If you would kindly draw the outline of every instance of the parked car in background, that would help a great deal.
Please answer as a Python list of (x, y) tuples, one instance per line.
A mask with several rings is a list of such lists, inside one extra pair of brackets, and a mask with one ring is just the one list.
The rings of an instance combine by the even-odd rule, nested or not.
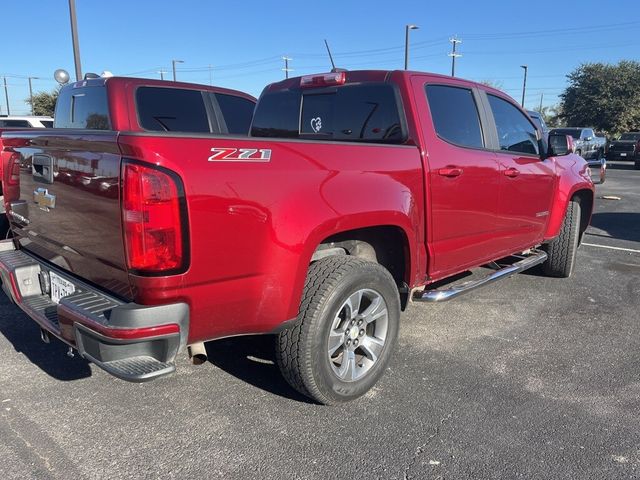
[[(493, 88), (447, 76), (405, 71), (354, 71), (326, 73), (288, 79), (265, 87), (253, 114), (253, 100), (236, 93), (208, 95), (191, 86), (173, 92), (148, 80), (117, 78), (79, 82), (61, 89), (55, 117), (57, 124), (79, 127), (85, 130), (22, 131), (6, 137), (2, 161), (28, 166), (19, 172), (20, 189), (9, 205), (14, 239), (0, 243), (0, 273), (6, 293), (43, 329), (43, 336), (55, 335), (107, 372), (128, 381), (146, 381), (174, 372), (176, 354), (187, 347), (194, 362), (206, 360), (205, 341), (243, 334), (276, 334), (276, 362), (292, 387), (321, 403), (343, 403), (366, 393), (387, 369), (399, 329), (400, 313), (410, 301), (441, 302), (539, 264), (548, 276), (569, 277), (575, 265), (578, 246), (592, 214), (594, 192), (586, 161), (571, 152), (567, 135), (556, 135), (541, 143), (537, 127), (513, 99)], [(459, 274), (488, 263), (493, 267), (485, 277), (456, 284)], [(80, 175), (80, 181), (60, 182), (49, 168), (57, 165)], [(111, 180), (119, 187), (119, 199), (107, 195)], [(101, 176), (96, 189), (85, 176)], [(86, 129), (88, 125), (107, 126), (102, 131)]]
[(603, 137), (597, 137), (592, 128), (576, 127), (570, 127), (566, 128), (557, 128), (550, 131), (551, 134), (571, 135), (574, 140), (575, 148), (575, 153), (587, 160), (592, 159), (599, 159), (605, 157), (606, 143), (606, 139)]
[(0, 117), (0, 128), (5, 128), (9, 127), (16, 128), (52, 128), (54, 120), (53, 118), (45, 116), (9, 116), (5, 115)]
[(532, 120), (534, 121), (537, 126), (543, 134), (543, 138), (547, 137), (549, 133), (549, 129), (547, 126), (541, 113), (536, 111), (528, 110), (527, 112)]
[(609, 146), (607, 158), (610, 160), (616, 160), (635, 161), (635, 165), (637, 169), (640, 169), (640, 132), (628, 132), (622, 134), (618, 139), (611, 142)]

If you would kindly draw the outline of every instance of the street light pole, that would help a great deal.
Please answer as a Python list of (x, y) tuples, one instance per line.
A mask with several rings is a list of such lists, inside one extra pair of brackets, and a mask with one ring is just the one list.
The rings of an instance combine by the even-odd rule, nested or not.
[(72, 40), (74, 56), (76, 79), (79, 82), (82, 78), (82, 72), (80, 56), (79, 43), (77, 27), (77, 20), (76, 13), (75, 0), (69, 0), (70, 19), (71, 23)]
[(172, 60), (173, 82), (174, 81), (175, 83), (176, 79), (176, 63), (184, 63), (184, 61), (180, 60), (174, 60), (176, 59)]
[(32, 79), (37, 79), (40, 77), (28, 77), (29, 89), (30, 100), (31, 108), (31, 115), (34, 115), (34, 105), (33, 98), (32, 83)]
[(168, 73), (161, 69), (157, 72), (158, 73), (160, 74), (160, 79), (163, 80), (164, 80), (164, 73)]
[(521, 105), (524, 109), (525, 105), (525, 101), (526, 87), (528, 70), (528, 66), (526, 65), (521, 65), (521, 66), (524, 70), (523, 88), (522, 93), (522, 98)]
[(6, 77), (3, 77), (5, 94), (7, 109), (7, 115), (11, 115), (10, 110), (9, 99), (8, 94), (8, 90), (7, 86)]
[(404, 66), (404, 70), (408, 70), (409, 52), (409, 32), (410, 30), (414, 30), (420, 28), (417, 26), (412, 24), (408, 24), (405, 28), (405, 51)]

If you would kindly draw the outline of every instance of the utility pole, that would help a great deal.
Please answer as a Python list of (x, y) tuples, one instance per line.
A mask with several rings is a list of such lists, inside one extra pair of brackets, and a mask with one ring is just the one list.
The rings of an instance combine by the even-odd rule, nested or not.
[(32, 79), (40, 79), (37, 77), (28, 77), (29, 89), (30, 100), (31, 108), (31, 115), (34, 115), (34, 105), (33, 98), (32, 83)]
[(209, 81), (210, 87), (212, 84), (212, 80), (213, 76), (212, 69), (212, 65), (210, 64), (208, 65), (209, 75)]
[(462, 43), (462, 40), (460, 40), (455, 37), (454, 37), (449, 40), (452, 44), (452, 51), (449, 55), (452, 59), (452, 63), (451, 76), (455, 78), (455, 72), (456, 58), (462, 57), (462, 55), (457, 53), (456, 52), (457, 48), (457, 44)]
[(522, 100), (521, 105), (524, 109), (525, 105), (525, 101), (526, 87), (528, 70), (528, 66), (526, 65), (521, 65), (521, 66), (524, 70), (523, 88), (522, 93)]
[(77, 25), (76, 9), (75, 4), (75, 0), (69, 0), (69, 4), (71, 27), (74, 58), (76, 78), (76, 82), (82, 80), (82, 70), (81, 65), (79, 43)]
[(285, 78), (288, 79), (289, 77), (289, 72), (294, 70), (289, 68), (289, 61), (292, 61), (293, 59), (289, 57), (285, 56), (281, 57), (284, 61), (285, 67), (282, 69), (285, 73)]
[(543, 104), (543, 100), (544, 94), (545, 93), (541, 92), (540, 103), (539, 108), (539, 112), (542, 112)]
[(160, 75), (160, 79), (163, 80), (164, 80), (164, 74), (169, 72), (167, 72), (161, 69), (157, 73), (161, 74)]
[(172, 60), (173, 82), (174, 81), (175, 83), (176, 79), (176, 63), (184, 63), (184, 61), (180, 60), (174, 60), (176, 59)]
[(411, 24), (407, 24), (405, 28), (405, 51), (404, 66), (404, 70), (408, 70), (409, 54), (409, 31), (412, 30), (419, 29), (419, 27), (415, 25)]
[(7, 84), (6, 79), (6, 77), (3, 77), (4, 83), (5, 96), (6, 100), (7, 110), (7, 115), (11, 115), (10, 110), (9, 100)]

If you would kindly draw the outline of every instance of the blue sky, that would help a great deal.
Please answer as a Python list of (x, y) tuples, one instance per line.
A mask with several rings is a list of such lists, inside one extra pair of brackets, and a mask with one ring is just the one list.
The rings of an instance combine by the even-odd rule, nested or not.
[[(616, 62), (622, 59), (640, 59), (640, 0), (594, 1), (548, 1), (486, 0), (482, 2), (465, 2), (313, 0), (279, 1), (149, 0), (76, 0), (83, 72), (101, 72), (106, 69), (116, 74), (159, 78), (158, 70), (165, 70), (169, 79), (172, 59), (184, 60), (177, 72), (179, 80), (208, 84), (211, 70), (215, 85), (243, 90), (257, 96), (266, 84), (283, 78), (283, 54), (291, 57), (292, 76), (329, 70), (323, 39), (328, 39), (338, 66), (350, 69), (395, 69), (403, 66), (405, 24), (416, 24), (421, 28), (411, 32), (410, 69), (450, 74), (450, 36), (461, 38), (456, 76), (477, 80), (492, 80), (519, 101), (521, 93), (523, 63), (529, 66), (527, 107), (537, 107), (543, 92), (545, 105), (554, 104), (566, 83), (565, 75), (583, 62)], [(56, 87), (51, 75), (56, 68), (66, 68), (72, 75), (74, 71), (67, 0), (2, 0), (3, 44), (0, 76), (7, 76), (12, 114), (29, 113), (23, 101), (28, 95), (27, 76), (41, 77), (33, 82), (35, 92)], [(5, 95), (0, 95), (1, 113), (6, 113)]]

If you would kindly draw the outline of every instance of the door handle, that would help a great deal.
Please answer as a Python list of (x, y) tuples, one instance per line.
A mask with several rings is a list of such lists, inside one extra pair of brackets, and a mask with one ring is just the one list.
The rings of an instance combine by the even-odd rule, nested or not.
[(504, 171), (504, 175), (511, 178), (514, 178), (520, 175), (520, 171), (515, 168), (509, 168), (505, 170)]
[(462, 175), (463, 171), (461, 168), (455, 167), (448, 167), (446, 168), (442, 168), (438, 170), (438, 174), (442, 176), (453, 178)]

